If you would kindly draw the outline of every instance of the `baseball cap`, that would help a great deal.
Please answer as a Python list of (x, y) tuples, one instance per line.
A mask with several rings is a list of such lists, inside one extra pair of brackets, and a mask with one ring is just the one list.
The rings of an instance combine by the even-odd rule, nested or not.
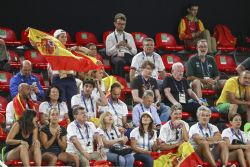
[(145, 115), (147, 115), (153, 120), (152, 114), (150, 112), (146, 111), (142, 113), (141, 118)]
[(61, 29), (57, 29), (54, 33), (53, 36), (55, 37), (59, 37), (57, 36), (64, 33), (65, 35), (66, 33), (67, 32)]

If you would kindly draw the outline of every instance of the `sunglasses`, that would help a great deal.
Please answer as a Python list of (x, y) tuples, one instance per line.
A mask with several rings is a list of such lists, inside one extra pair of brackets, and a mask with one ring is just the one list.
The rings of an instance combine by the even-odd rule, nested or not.
[(116, 139), (114, 137), (114, 133), (110, 133), (112, 141), (113, 140)]

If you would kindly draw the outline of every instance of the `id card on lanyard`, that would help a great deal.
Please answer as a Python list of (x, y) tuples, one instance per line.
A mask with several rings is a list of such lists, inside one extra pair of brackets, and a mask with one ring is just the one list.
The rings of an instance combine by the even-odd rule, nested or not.
[(184, 103), (185, 105), (186, 101), (186, 97), (183, 84), (182, 79), (180, 82), (182, 86), (182, 90), (180, 91), (174, 78), (173, 77), (174, 85), (175, 85), (177, 92), (178, 90), (179, 97), (179, 101), (180, 103)]

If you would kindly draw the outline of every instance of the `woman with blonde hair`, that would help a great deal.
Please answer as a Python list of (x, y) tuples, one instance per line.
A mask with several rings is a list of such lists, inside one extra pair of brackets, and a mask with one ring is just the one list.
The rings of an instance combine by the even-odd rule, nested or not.
[(49, 118), (50, 122), (49, 125), (45, 125), (41, 130), (40, 134), (40, 138), (42, 146), (42, 151), (43, 153), (42, 158), (45, 162), (49, 162), (47, 166), (53, 166), (56, 164), (57, 160), (60, 160), (65, 163), (74, 163), (76, 167), (79, 167), (79, 160), (78, 156), (70, 153), (65, 152), (65, 151), (67, 144), (66, 137), (67, 133), (66, 129), (58, 124), (59, 120), (59, 112), (57, 108), (51, 108), (49, 112)]
[(125, 167), (129, 167), (133, 166), (134, 160), (134, 158), (132, 154), (130, 153), (123, 156), (115, 153), (111, 152), (110, 148), (113, 146), (124, 146), (128, 140), (128, 139), (124, 134), (124, 129), (122, 128), (119, 129), (118, 127), (114, 126), (114, 124), (113, 115), (109, 112), (104, 112), (100, 117), (100, 126), (97, 130), (101, 136), (105, 147), (104, 150), (106, 152), (107, 156), (107, 160), (118, 166)]

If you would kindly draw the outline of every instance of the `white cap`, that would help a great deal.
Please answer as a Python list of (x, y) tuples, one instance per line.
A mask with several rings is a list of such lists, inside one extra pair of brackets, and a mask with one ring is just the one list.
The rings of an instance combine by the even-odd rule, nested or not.
[(150, 112), (146, 111), (142, 113), (141, 118), (145, 115), (147, 114), (153, 121), (153, 119), (152, 114)]
[(53, 35), (55, 38), (59, 36), (59, 35), (64, 33), (65, 35), (66, 33), (67, 32), (61, 29), (57, 29), (54, 33)]

